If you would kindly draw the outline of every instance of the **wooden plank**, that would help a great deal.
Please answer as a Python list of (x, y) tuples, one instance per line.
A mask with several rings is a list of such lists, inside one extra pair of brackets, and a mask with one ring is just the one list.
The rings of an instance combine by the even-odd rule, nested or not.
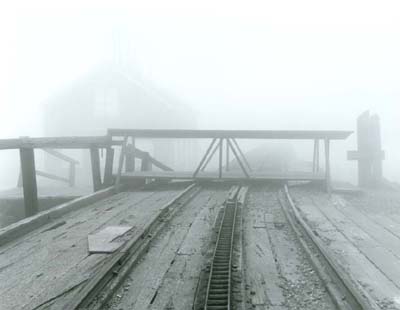
[[(337, 260), (337, 264), (343, 268), (343, 272), (346, 272), (353, 283), (355, 287), (360, 286), (367, 290), (377, 304), (394, 303), (398, 303), (397, 299), (400, 294), (400, 289), (382, 273), (382, 271), (357, 247), (348, 238), (347, 234), (337, 228), (331, 216), (326, 215), (321, 211), (333, 208), (330, 204), (327, 195), (312, 193), (296, 189), (292, 189), (291, 194), (296, 200), (296, 205), (300, 210), (304, 218), (312, 228), (316, 237), (320, 239), (323, 244), (325, 244), (332, 254), (331, 259)], [(342, 224), (347, 226), (351, 230), (353, 226), (345, 222)]]
[(259, 191), (254, 191), (250, 193), (249, 202), (244, 211), (244, 246), (246, 273), (246, 284), (250, 286), (248, 292), (250, 296), (252, 307), (257, 307), (260, 309), (269, 309), (273, 306), (283, 306), (285, 302), (282, 288), (283, 286), (283, 280), (279, 273), (266, 227), (267, 223), (271, 223), (271, 217), (267, 215), (265, 206), (266, 200), (262, 199), (263, 194)]
[(123, 239), (116, 239), (122, 236), (134, 227), (130, 226), (108, 226), (103, 229), (93, 234), (88, 234), (88, 250), (90, 254), (109, 253), (113, 253), (127, 241)]
[(23, 186), (24, 198), (25, 216), (29, 217), (36, 214), (38, 211), (38, 200), (37, 189), (36, 174), (35, 165), (34, 150), (27, 148), (20, 148), (20, 155), (21, 167)]
[(320, 210), (336, 228), (339, 231), (345, 235), (348, 240), (376, 266), (386, 277), (400, 288), (400, 259), (395, 256), (392, 252), (388, 250), (381, 244), (375, 240), (353, 222), (350, 218), (339, 211), (331, 204), (322, 204), (318, 206)]
[(78, 209), (89, 205), (107, 197), (111, 196), (113, 192), (111, 187), (103, 190), (83, 197), (77, 198), (71, 201), (58, 206), (46, 211), (40, 212), (40, 213), (28, 218), (10, 225), (4, 228), (0, 229), (0, 247), (7, 243), (16, 239), (38, 228), (51, 221), (60, 217), (65, 214)]
[[(108, 258), (100, 254), (87, 256), (87, 234), (107, 225), (114, 226), (122, 225), (133, 226), (133, 233), (140, 235), (147, 222), (159, 212), (162, 205), (176, 195), (176, 190), (169, 191), (149, 192), (121, 193), (97, 204), (76, 213), (68, 215), (61, 220), (66, 224), (54, 228), (54, 223), (42, 228), (32, 240), (30, 235), (26, 236), (27, 241), (17, 247), (13, 246), (4, 254), (8, 255), (12, 252), (19, 257), (16, 264), (4, 270), (0, 275), (0, 299), (14, 303), (14, 309), (22, 309), (16, 305), (27, 304), (32, 308), (60, 294), (83, 276), (88, 278), (93, 277), (102, 265), (102, 260)], [(13, 279), (11, 283), (3, 283), (4, 277), (13, 273)], [(15, 300), (15, 296), (22, 291), (28, 292), (25, 297)], [(99, 257), (100, 260), (93, 261), (89, 264), (84, 263), (92, 257)], [(59, 303), (54, 309), (63, 309)], [(43, 274), (39, 277), (31, 275)]]
[(332, 198), (334, 202), (334, 207), (370, 236), (370, 238), (375, 240), (379, 245), (384, 247), (398, 258), (400, 264), (400, 238), (386, 229), (384, 226), (381, 226), (376, 223), (370, 218), (362, 212), (358, 210), (339, 196), (335, 195)]
[(108, 129), (108, 135), (118, 137), (128, 135), (137, 138), (168, 138), (172, 139), (177, 138), (200, 138), (204, 139), (211, 138), (227, 138), (250, 139), (329, 139), (346, 139), (353, 131), (334, 131), (312, 130), (230, 130), (196, 130), (164, 129)]
[(94, 147), (90, 148), (90, 153), (91, 163), (92, 173), (93, 187), (94, 191), (98, 191), (102, 188), (102, 184), (100, 166), (99, 148), (92, 148)]

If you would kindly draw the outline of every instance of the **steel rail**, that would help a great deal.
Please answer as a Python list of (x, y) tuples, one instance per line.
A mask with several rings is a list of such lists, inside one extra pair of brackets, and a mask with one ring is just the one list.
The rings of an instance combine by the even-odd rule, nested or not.
[(237, 197), (240, 188), (236, 187), (230, 194), (234, 197), (229, 197), (225, 204), (223, 215), (218, 234), (217, 241), (214, 252), (207, 286), (204, 310), (228, 310), (232, 309), (231, 298), (232, 258), (234, 238), (236, 218), (238, 202)]

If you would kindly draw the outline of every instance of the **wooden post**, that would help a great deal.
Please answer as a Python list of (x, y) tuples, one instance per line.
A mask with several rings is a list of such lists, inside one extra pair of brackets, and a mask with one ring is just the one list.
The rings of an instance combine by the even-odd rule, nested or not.
[(112, 147), (108, 147), (106, 150), (106, 156), (104, 174), (104, 182), (103, 187), (107, 187), (112, 185), (113, 183), (113, 175), (112, 177), (113, 170), (114, 150)]
[(151, 171), (152, 169), (152, 163), (151, 165), (150, 157), (149, 153), (146, 152), (142, 158), (141, 171)]
[(92, 147), (91, 149), (90, 147), (91, 164), (92, 170), (93, 188), (95, 192), (101, 189), (102, 188), (102, 184), (100, 168), (100, 164), (99, 149), (94, 147)]
[(223, 138), (221, 138), (219, 142), (219, 177), (221, 180), (222, 176), (222, 172), (223, 152)]
[(36, 172), (35, 167), (34, 148), (20, 148), (20, 153), (21, 169), (23, 188), (24, 198), (25, 216), (28, 217), (33, 215), (38, 212), (38, 196), (37, 191)]
[[(135, 152), (136, 148), (136, 145), (134, 136), (131, 137), (132, 142), (133, 152)], [(133, 159), (131, 164), (132, 166), (132, 171), (135, 171), (135, 154), (134, 154)]]
[(315, 173), (319, 171), (319, 139), (315, 139), (314, 142), (314, 146), (313, 163), (313, 168), (312, 172)]
[(70, 187), (74, 187), (75, 186), (76, 170), (76, 164), (72, 162), (70, 162), (69, 167), (69, 185)]
[(330, 165), (330, 143), (329, 139), (326, 139), (324, 140), (325, 144), (325, 173), (326, 189), (329, 194), (331, 193), (331, 184)]
[(133, 145), (132, 144), (128, 144), (126, 148), (125, 161), (125, 171), (128, 172), (133, 172), (135, 169), (135, 164), (134, 166), (135, 160), (135, 150)]
[(230, 152), (228, 141), (226, 139), (226, 171), (229, 171), (230, 167), (229, 165), (230, 165), (230, 159), (229, 156), (230, 158), (229, 154), (230, 156), (229, 152)]

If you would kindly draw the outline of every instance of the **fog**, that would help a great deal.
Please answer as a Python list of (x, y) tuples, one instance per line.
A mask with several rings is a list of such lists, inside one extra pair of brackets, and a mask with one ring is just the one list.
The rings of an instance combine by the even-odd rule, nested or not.
[[(367, 109), (381, 117), (383, 147), (386, 152), (383, 175), (392, 180), (400, 181), (399, 113), (400, 95), (400, 5), (398, 1), (365, 1), (353, 0), (329, 2), (321, 1), (206, 1), (196, 2), (174, 1), (69, 1), (63, 4), (47, 1), (1, 3), (0, 15), (1, 50), (0, 55), (0, 98), (1, 105), (0, 138), (44, 135), (44, 114), (46, 100), (100, 66), (110, 64), (133, 70), (138, 77), (167, 91), (192, 110), (197, 119), (195, 127), (201, 129), (325, 129), (355, 130), (357, 116)], [(354, 182), (356, 177), (356, 163), (346, 161), (346, 151), (357, 148), (354, 134), (348, 141), (334, 143), (334, 175)], [(6, 187), (14, 176), (2, 176), (1, 187)], [(2, 154), (0, 167), (4, 167), (10, 159)]]

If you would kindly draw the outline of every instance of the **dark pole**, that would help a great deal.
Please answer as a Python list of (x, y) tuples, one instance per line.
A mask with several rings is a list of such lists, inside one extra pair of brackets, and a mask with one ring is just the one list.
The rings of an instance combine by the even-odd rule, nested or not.
[(219, 142), (219, 178), (222, 178), (222, 169), (223, 153), (223, 138), (221, 138)]
[(104, 174), (104, 186), (111, 186), (113, 182), (113, 175), (112, 177), (113, 170), (114, 150), (112, 147), (108, 147), (106, 150), (106, 156)]
[(329, 139), (325, 139), (325, 175), (326, 185), (326, 189), (329, 194), (331, 193), (331, 184), (330, 165), (330, 143)]
[(230, 167), (229, 166), (230, 164), (229, 159), (230, 161), (229, 156), (229, 145), (227, 139), (226, 142), (226, 171), (229, 171)]
[(92, 171), (93, 187), (94, 191), (99, 191), (102, 187), (102, 182), (101, 177), (100, 166), (99, 149), (95, 147), (91, 147), (90, 150), (91, 161)]
[(28, 217), (33, 215), (38, 212), (38, 196), (37, 191), (36, 172), (35, 167), (34, 148), (20, 148), (20, 153), (21, 169), (23, 188), (24, 198), (25, 216)]

